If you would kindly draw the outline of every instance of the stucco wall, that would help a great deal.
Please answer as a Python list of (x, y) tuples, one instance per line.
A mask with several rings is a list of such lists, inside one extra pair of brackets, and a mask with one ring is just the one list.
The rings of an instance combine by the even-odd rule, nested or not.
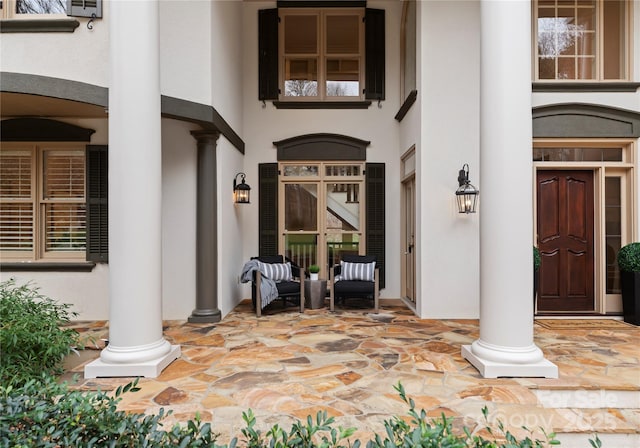
[(217, 2), (164, 0), (160, 3), (160, 47), (161, 89), (163, 94), (204, 104), (211, 104), (212, 52), (211, 4)]
[(109, 36), (109, 2), (103, 2), (103, 19), (94, 20), (92, 31), (86, 27), (88, 20), (84, 18), (76, 18), (81, 24), (73, 33), (2, 33), (0, 41), (0, 71), (34, 74), (89, 83), (104, 87), (108, 86)]
[[(417, 213), (419, 238), (418, 243), (418, 309), (420, 316), (431, 318), (477, 318), (479, 311), (479, 215), (482, 211), (482, 193), (480, 199), (478, 214), (462, 215), (457, 212), (454, 193), (458, 186), (457, 181), (458, 170), (466, 163), (470, 166), (470, 181), (483, 192), (479, 169), (479, 42), (480, 36), (479, 1), (446, 2), (442, 0), (418, 3), (418, 81), (420, 121), (420, 146), (417, 159)], [(450, 26), (454, 17), (456, 26)]]
[(195, 307), (196, 293), (196, 275), (195, 271), (196, 261), (195, 251), (196, 245), (196, 191), (197, 153), (196, 140), (190, 135), (190, 131), (199, 128), (194, 125), (167, 119), (162, 119), (162, 269), (163, 319), (186, 319)]

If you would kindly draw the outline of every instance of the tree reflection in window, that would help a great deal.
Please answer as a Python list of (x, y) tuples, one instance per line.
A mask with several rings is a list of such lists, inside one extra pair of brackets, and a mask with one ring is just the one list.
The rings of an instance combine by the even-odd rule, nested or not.
[(16, 0), (16, 14), (66, 14), (66, 0)]

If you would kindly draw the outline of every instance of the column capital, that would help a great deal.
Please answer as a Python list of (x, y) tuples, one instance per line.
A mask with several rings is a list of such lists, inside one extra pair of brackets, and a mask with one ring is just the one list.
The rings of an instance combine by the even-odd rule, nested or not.
[(221, 134), (219, 131), (209, 130), (194, 130), (196, 131), (191, 131), (191, 135), (196, 139), (199, 144), (207, 144), (207, 143), (215, 145)]

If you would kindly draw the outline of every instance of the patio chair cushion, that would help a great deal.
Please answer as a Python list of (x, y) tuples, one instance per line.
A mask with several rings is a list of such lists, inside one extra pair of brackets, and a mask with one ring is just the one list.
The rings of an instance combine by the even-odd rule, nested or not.
[(375, 262), (365, 263), (356, 263), (341, 261), (340, 277), (340, 281), (362, 281), (373, 282), (374, 280)]
[(374, 282), (358, 281), (360, 280), (352, 281), (342, 280), (335, 283), (334, 288), (336, 296), (341, 297), (359, 297), (373, 295), (374, 291)]
[(300, 294), (300, 288), (301, 290), (300, 282), (292, 281), (283, 281), (275, 283), (280, 297), (291, 296), (295, 296)]
[(282, 263), (266, 263), (260, 262), (260, 269), (264, 276), (268, 278), (277, 282), (280, 281), (288, 281), (292, 280), (292, 271), (290, 262)]

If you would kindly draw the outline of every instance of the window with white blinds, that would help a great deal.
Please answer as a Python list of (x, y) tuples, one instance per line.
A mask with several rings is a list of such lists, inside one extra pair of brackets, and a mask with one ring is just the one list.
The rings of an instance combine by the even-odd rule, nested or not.
[(8, 148), (4, 147), (0, 150), (0, 248), (3, 258), (27, 260), (81, 258), (85, 257), (86, 235), (85, 189), (85, 150), (79, 147), (59, 146), (52, 147), (46, 146), (26, 146)]
[(32, 186), (34, 174), (32, 163), (34, 158), (31, 150), (1, 150), (0, 158), (0, 251), (32, 252), (34, 245), (34, 222), (33, 191)]

